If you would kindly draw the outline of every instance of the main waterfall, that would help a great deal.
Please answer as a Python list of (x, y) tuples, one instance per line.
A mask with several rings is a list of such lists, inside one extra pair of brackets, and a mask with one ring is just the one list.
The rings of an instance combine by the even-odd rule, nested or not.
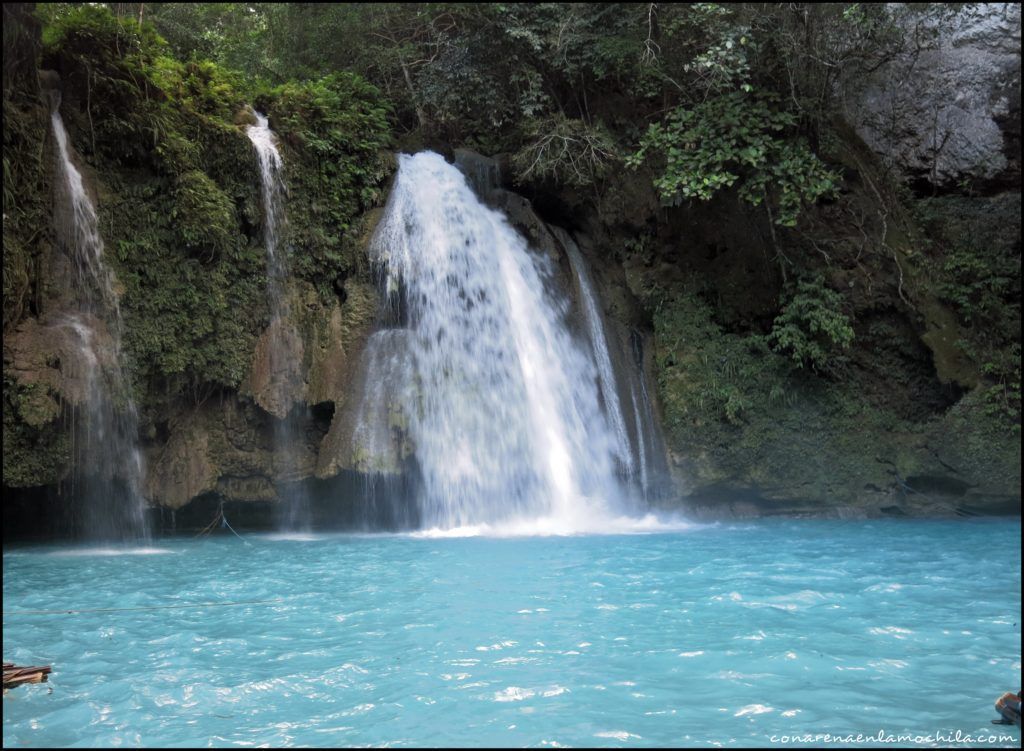
[(612, 418), (601, 403), (598, 372), (587, 347), (581, 347), (565, 325), (570, 301), (553, 290), (554, 262), (544, 254), (533, 252), (501, 213), (482, 204), (460, 171), (433, 152), (399, 156), (399, 171), (385, 213), (370, 245), (372, 259), (386, 269), (388, 293), (402, 296), (410, 334), (402, 339), (409, 370), (408, 386), (399, 390), (423, 483), (420, 510), (423, 527), (447, 530), (476, 527), (563, 532), (597, 530), (627, 510), (615, 464), (624, 460), (621, 411)]
[(141, 486), (143, 463), (138, 444), (138, 416), (123, 368), (121, 344), (122, 320), (113, 273), (106, 264), (97, 214), (85, 188), (81, 173), (74, 163), (68, 137), (59, 110), (60, 98), (55, 94), (50, 118), (57, 147), (57, 194), (55, 202), (55, 222), (59, 244), (72, 263), (71, 301), (76, 311), (61, 319), (61, 326), (68, 330), (77, 353), (76, 362), (65, 364), (68, 379), (82, 384), (78, 422), (74, 427), (74, 495), (84, 502), (78, 514), (80, 527), (87, 537), (98, 539), (136, 539), (148, 536)]

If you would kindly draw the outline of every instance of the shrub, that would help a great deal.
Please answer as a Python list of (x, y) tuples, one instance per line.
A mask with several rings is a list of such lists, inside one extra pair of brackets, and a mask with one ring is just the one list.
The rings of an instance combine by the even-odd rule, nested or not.
[(776, 224), (794, 226), (801, 207), (833, 192), (839, 179), (811, 151), (805, 142), (793, 135), (796, 118), (778, 108), (777, 98), (771, 95), (749, 93), (750, 85), (744, 85), (745, 89), (714, 96), (697, 105), (676, 107), (663, 122), (651, 125), (641, 140), (639, 150), (627, 159), (627, 164), (637, 167), (653, 155), (663, 161), (664, 169), (653, 183), (664, 201), (675, 205), (687, 198), (709, 199), (721, 189), (736, 186), (742, 198), (755, 206), (767, 199), (778, 205)]
[(800, 279), (789, 291), (788, 299), (775, 321), (767, 339), (773, 349), (788, 356), (799, 367), (809, 367), (816, 371), (834, 372), (843, 361), (839, 351), (848, 349), (853, 342), (854, 332), (850, 320), (842, 311), (843, 298), (840, 294), (826, 286), (823, 279), (819, 276), (809, 279)]

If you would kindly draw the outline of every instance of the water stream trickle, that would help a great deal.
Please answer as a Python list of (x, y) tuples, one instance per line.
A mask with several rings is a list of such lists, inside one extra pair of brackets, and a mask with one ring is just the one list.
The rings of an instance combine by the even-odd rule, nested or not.
[(255, 113), (257, 124), (247, 126), (247, 134), (256, 151), (260, 170), (262, 203), (264, 220), (263, 237), (268, 262), (268, 295), (270, 299), (272, 315), (281, 315), (287, 304), (284, 287), (288, 269), (287, 259), (278, 249), (280, 232), (285, 220), (284, 207), (285, 186), (283, 178), (283, 162), (267, 117), (259, 113)]
[(247, 134), (255, 149), (259, 162), (264, 221), (263, 238), (267, 256), (267, 292), (271, 318), (266, 337), (267, 361), (264, 365), (269, 376), (268, 397), (273, 426), (272, 433), (278, 491), (284, 497), (280, 515), (280, 526), (290, 530), (307, 529), (310, 524), (308, 500), (299, 480), (301, 475), (299, 454), (302, 448), (302, 433), (303, 407), (292, 407), (296, 400), (294, 390), (301, 378), (297, 370), (301, 359), (301, 340), (291, 320), (287, 288), (289, 265), (287, 255), (280, 246), (281, 231), (285, 224), (284, 200), (286, 191), (283, 175), (284, 164), (267, 117), (256, 112), (257, 125), (247, 126)]
[(618, 457), (626, 474), (633, 475), (636, 467), (628, 431), (618, 393), (618, 386), (597, 297), (587, 266), (581, 255), (577, 245), (568, 232), (555, 226), (552, 230), (567, 254), (579, 287), (584, 317), (597, 368), (599, 385), (608, 419), (614, 433)]
[(104, 261), (104, 249), (96, 210), (86, 190), (81, 173), (74, 162), (68, 136), (59, 111), (60, 97), (53, 95), (51, 122), (57, 146), (57, 194), (55, 202), (55, 221), (59, 245), (72, 262), (74, 270), (72, 295), (76, 311), (63, 317), (58, 325), (70, 331), (70, 341), (78, 356), (67, 367), (67, 376), (81, 385), (81, 413), (74, 430), (74, 493), (84, 501), (79, 515), (81, 531), (91, 539), (136, 539), (148, 537), (142, 486), (144, 467), (138, 440), (138, 415), (124, 370), (121, 340), (123, 327), (114, 274)]

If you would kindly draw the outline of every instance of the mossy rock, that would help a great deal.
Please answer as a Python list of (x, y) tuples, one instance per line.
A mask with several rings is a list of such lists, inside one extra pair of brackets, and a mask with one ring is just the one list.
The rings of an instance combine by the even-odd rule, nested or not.
[(233, 203), (203, 171), (191, 170), (177, 177), (174, 190), (174, 205), (171, 214), (176, 229), (182, 240), (189, 249), (219, 254), (225, 252), (231, 242), (232, 236), (237, 230)]

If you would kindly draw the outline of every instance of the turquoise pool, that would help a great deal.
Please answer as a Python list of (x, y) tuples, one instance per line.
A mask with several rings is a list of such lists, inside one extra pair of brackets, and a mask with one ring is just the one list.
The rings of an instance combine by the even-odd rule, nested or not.
[[(4, 548), (4, 660), (55, 666), (49, 684), (17, 688), (4, 697), (4, 746), (508, 745), (517, 746), (768, 745), (825, 733), (814, 745), (843, 745), (843, 735), (912, 734), (921, 745), (943, 745), (939, 732), (985, 747), (1019, 745), (1019, 729), (990, 725), (997, 696), (1020, 687), (1020, 522), (971, 520), (859, 522), (781, 521), (707, 525), (670, 533), (566, 537), (430, 539), (410, 536), (232, 537), (157, 540), (144, 550), (34, 546)], [(262, 604), (28, 615), (18, 611), (125, 608), (240, 601)]]

